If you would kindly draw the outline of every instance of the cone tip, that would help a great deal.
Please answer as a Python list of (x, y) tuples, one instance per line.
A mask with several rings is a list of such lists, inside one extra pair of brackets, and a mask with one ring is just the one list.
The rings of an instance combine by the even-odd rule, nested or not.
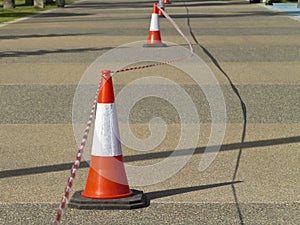
[(110, 75), (111, 73), (111, 71), (109, 70), (102, 70), (102, 75)]
[(156, 4), (156, 1), (153, 5), (152, 15), (153, 14), (158, 14), (157, 2)]
[(111, 72), (110, 70), (102, 70), (102, 74), (100, 88), (98, 99), (98, 103), (114, 103), (114, 94), (112, 81)]

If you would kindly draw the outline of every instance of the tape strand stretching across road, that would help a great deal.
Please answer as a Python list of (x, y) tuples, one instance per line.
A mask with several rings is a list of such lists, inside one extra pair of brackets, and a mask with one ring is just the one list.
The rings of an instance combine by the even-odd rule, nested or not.
[(81, 158), (83, 154), (84, 148), (86, 144), (91, 126), (94, 118), (96, 106), (98, 101), (97, 100), (98, 94), (100, 90), (100, 80), (99, 83), (94, 100), (92, 106), (92, 107), (84, 134), (79, 148), (76, 155), (76, 159), (73, 164), (71, 171), (71, 173), (68, 179), (66, 188), (65, 189), (64, 194), (60, 203), (56, 219), (54, 223), (55, 225), (59, 225), (64, 210), (66, 206), (67, 200), (69, 196), (73, 183), (75, 176), (80, 164)]
[[(60, 203), (56, 218), (54, 224), (55, 225), (59, 225), (65, 208), (66, 206), (76, 173), (79, 167), (80, 163), (88, 137), (91, 126), (94, 118), (98, 95), (100, 88), (100, 81), (97, 89), (90, 114), (84, 134), (79, 148), (76, 155), (76, 159), (73, 164), (70, 175), (68, 179), (66, 188), (65, 189), (64, 194)], [(163, 65), (181, 61), (186, 59), (190, 57), (194, 54), (193, 51), (192, 45), (188, 39), (183, 33), (173, 19), (161, 8), (158, 5), (157, 7), (162, 13), (169, 21), (188, 44), (190, 50), (190, 54), (184, 57), (163, 62), (151, 64), (144, 65), (125, 69), (121, 69), (114, 72), (111, 74), (130, 71), (134, 70), (150, 68), (151, 67)]]
[(194, 54), (193, 52), (193, 48), (191, 43), (181, 30), (176, 23), (161, 7), (157, 6), (157, 7), (162, 13), (169, 21), (174, 27), (177, 31), (183, 38), (187, 43), (189, 46), (190, 54), (184, 57), (167, 61), (158, 63), (150, 64), (139, 66), (128, 68), (118, 70), (112, 73), (113, 74), (117, 73), (130, 71), (135, 70), (144, 69), (152, 67), (164, 65), (169, 64), (176, 62), (182, 61), (190, 57)]

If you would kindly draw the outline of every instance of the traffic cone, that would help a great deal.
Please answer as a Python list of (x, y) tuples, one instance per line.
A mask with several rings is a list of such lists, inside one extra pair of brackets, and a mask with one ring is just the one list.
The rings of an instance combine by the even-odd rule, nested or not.
[(164, 2), (163, 0), (164, 4), (171, 4), (170, 0), (164, 0)]
[[(158, 4), (161, 9), (165, 10), (164, 3), (164, 1), (163, 0), (159, 0), (159, 4)], [(160, 17), (164, 17), (164, 16), (161, 10), (159, 10), (158, 14)]]
[(127, 209), (143, 207), (148, 205), (148, 201), (143, 192), (129, 189), (128, 183), (123, 162), (123, 158), (119, 136), (119, 131), (116, 111), (114, 101), (114, 96), (111, 71), (105, 69), (102, 73), (100, 88), (96, 113), (95, 125), (91, 156), (90, 167), (84, 191), (76, 192), (71, 199), (69, 205), (72, 207), (82, 209)]
[(119, 138), (118, 122), (114, 102), (114, 96), (112, 83), (112, 79), (110, 75), (110, 71), (103, 71), (96, 113), (94, 137), (93, 138), (92, 152), (89, 173), (85, 189), (81, 196), (89, 198), (112, 198), (127, 197), (133, 195), (129, 188), (123, 164), (123, 160)]
[(161, 40), (160, 30), (159, 23), (159, 18), (158, 13), (159, 11), (157, 7), (157, 3), (154, 3), (153, 6), (151, 19), (150, 28), (148, 39), (148, 40), (146, 44), (144, 44), (144, 47), (162, 47), (166, 46)]

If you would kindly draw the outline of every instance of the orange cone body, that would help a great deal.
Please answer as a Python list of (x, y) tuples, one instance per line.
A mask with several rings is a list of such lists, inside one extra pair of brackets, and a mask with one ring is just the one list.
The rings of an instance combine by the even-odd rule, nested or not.
[(158, 15), (159, 11), (157, 7), (157, 3), (154, 3), (153, 6), (152, 14), (151, 19), (150, 29), (147, 44), (143, 46), (146, 46), (144, 47), (157, 46), (164, 46), (164, 45), (161, 40), (160, 30), (159, 23), (159, 17)]
[(170, 4), (171, 3), (170, 0), (164, 0), (164, 4)]
[(132, 192), (129, 188), (124, 166), (119, 134), (118, 124), (116, 111), (114, 103), (114, 96), (112, 78), (109, 70), (103, 70), (102, 75), (100, 89), (96, 113), (95, 126), (92, 149), (89, 173), (88, 176), (85, 189), (81, 194), (82, 196), (87, 198), (106, 199), (121, 198), (131, 196)]

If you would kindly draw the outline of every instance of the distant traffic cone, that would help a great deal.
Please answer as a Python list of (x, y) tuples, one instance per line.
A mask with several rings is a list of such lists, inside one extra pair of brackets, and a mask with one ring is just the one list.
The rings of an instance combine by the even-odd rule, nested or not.
[(162, 47), (166, 46), (166, 45), (162, 43), (161, 39), (159, 23), (159, 19), (158, 12), (157, 3), (154, 3), (153, 6), (151, 19), (150, 28), (148, 39), (147, 43), (143, 46), (146, 47)]
[(128, 209), (142, 207), (148, 205), (148, 201), (141, 191), (131, 190), (129, 188), (124, 166), (122, 152), (119, 137), (119, 131), (116, 111), (114, 101), (114, 96), (111, 71), (105, 69), (102, 74), (100, 89), (96, 113), (95, 126), (89, 172), (84, 192), (76, 192), (70, 201), (69, 205), (72, 207), (84, 209)]
[(163, 0), (164, 4), (171, 4), (170, 0), (164, 0), (164, 2)]
[[(164, 1), (163, 0), (159, 0), (159, 4), (158, 4), (161, 9), (164, 10), (165, 10), (164, 3)], [(164, 16), (161, 10), (159, 10), (158, 15), (162, 17)]]

